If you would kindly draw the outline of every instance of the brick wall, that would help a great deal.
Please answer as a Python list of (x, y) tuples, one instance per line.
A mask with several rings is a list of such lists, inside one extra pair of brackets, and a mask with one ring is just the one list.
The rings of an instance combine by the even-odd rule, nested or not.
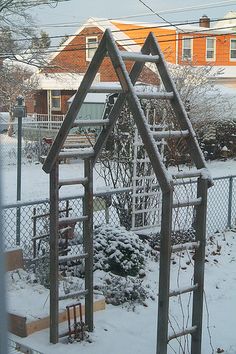
[[(95, 27), (84, 28), (77, 37), (76, 35), (72, 40), (61, 52), (57, 54), (51, 62), (51, 68), (44, 69), (44, 72), (68, 72), (85, 73), (91, 61), (86, 60), (86, 37), (93, 36), (97, 36), (99, 41), (101, 40), (103, 33), (99, 28)], [(118, 81), (116, 74), (109, 58), (104, 58), (99, 70), (100, 76), (100, 80), (103, 82), (111, 82)], [(158, 83), (158, 79), (155, 73), (152, 72), (149, 68), (145, 67), (139, 80), (147, 83), (156, 84)], [(127, 69), (130, 70), (132, 66), (133, 62), (126, 62)], [(126, 50), (122, 46), (118, 46), (122, 50)]]

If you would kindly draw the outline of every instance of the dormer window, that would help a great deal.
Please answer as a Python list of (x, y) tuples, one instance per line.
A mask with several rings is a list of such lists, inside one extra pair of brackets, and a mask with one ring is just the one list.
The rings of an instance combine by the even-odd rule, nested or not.
[(86, 37), (86, 59), (87, 61), (91, 61), (92, 58), (98, 46), (98, 38), (96, 37)]

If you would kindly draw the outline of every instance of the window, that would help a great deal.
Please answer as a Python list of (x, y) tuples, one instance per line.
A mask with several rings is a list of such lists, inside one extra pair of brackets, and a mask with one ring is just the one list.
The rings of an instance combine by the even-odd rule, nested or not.
[(192, 58), (192, 38), (184, 37), (186, 38), (183, 38), (182, 56), (182, 59), (185, 60), (191, 60)]
[(51, 93), (51, 109), (55, 111), (60, 111), (61, 109), (61, 91), (59, 90), (52, 90)]
[(98, 46), (98, 38), (96, 37), (86, 37), (86, 60), (89, 61), (91, 60)]
[(230, 60), (232, 60), (236, 61), (236, 39), (231, 39), (230, 42)]
[(209, 37), (207, 38), (206, 39), (206, 60), (209, 61), (213, 61), (215, 60), (216, 50), (216, 42), (215, 38)]

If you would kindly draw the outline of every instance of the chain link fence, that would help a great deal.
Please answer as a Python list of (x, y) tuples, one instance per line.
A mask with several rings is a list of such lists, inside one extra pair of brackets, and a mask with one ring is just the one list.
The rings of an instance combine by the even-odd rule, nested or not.
[[(50, 146), (45, 142), (44, 138), (49, 138), (54, 139), (60, 127), (61, 123), (60, 121), (47, 121), (33, 120), (29, 117), (27, 118), (23, 118), (22, 127), (22, 161), (23, 163), (35, 161), (40, 161), (40, 156), (46, 155)], [(16, 165), (17, 161), (17, 135), (18, 125), (17, 121), (11, 123), (13, 128), (13, 132), (12, 136), (8, 136), (7, 131), (9, 124), (7, 123), (3, 124), (0, 119), (0, 155), (3, 166)]]
[[(25, 203), (20, 202), (3, 206), (2, 214), (3, 218), (3, 231), (5, 246), (7, 248), (19, 246), (23, 249), (24, 256), (29, 259), (34, 257), (34, 247), (36, 247), (36, 253), (47, 252), (48, 242), (48, 238), (39, 238), (34, 244), (34, 239), (41, 235), (49, 234), (49, 200), (39, 200)], [(207, 232), (208, 235), (233, 227), (236, 223), (236, 176), (229, 176), (231, 177), (215, 178), (213, 187), (209, 189), (208, 199)], [(131, 193), (131, 189), (126, 188), (122, 190), (96, 193), (94, 197), (94, 227), (107, 223), (114, 225), (120, 225), (121, 214), (117, 209), (117, 196), (126, 193)], [(78, 216), (83, 214), (83, 194), (73, 197), (60, 200), (60, 211), (61, 216), (69, 215), (72, 216)], [(193, 210), (186, 208), (178, 209), (178, 215), (173, 214), (173, 220), (179, 219), (177, 227), (182, 230), (191, 228), (193, 223)], [(175, 199), (181, 200), (189, 198), (193, 198), (196, 193), (196, 182), (180, 184), (176, 190)], [(70, 246), (74, 248), (82, 244), (82, 234), (81, 223), (75, 224), (74, 237), (69, 240)], [(20, 210), (20, 234), (17, 238), (17, 209)]]

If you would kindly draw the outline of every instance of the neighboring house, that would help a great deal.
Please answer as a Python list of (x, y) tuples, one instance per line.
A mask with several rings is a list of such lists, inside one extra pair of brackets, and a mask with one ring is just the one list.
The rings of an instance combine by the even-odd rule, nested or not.
[[(225, 21), (211, 24), (210, 19), (206, 16), (201, 17), (198, 25), (167, 26), (166, 24), (124, 22), (120, 21), (111, 21), (91, 18), (50, 57), (48, 67), (41, 70), (37, 75), (39, 84), (34, 101), (28, 103), (28, 111), (49, 116), (49, 120), (53, 120), (52, 116), (64, 115), (68, 107), (68, 100), (76, 91), (87, 69), (100, 40), (106, 28), (110, 28), (117, 43), (121, 50), (126, 50), (135, 52), (140, 51), (141, 46), (150, 31), (154, 33), (168, 62), (181, 65), (188, 63), (200, 66), (212, 65), (224, 69), (232, 74), (229, 78), (223, 75), (215, 78), (225, 84), (227, 80), (236, 84), (236, 52), (236, 36), (234, 28), (235, 22), (230, 20), (234, 14), (227, 15)], [(105, 58), (96, 77), (94, 82), (116, 82), (117, 78), (109, 58)], [(146, 64), (138, 81), (144, 83), (157, 85), (158, 81), (153, 65)], [(126, 65), (130, 69), (133, 63), (129, 61)], [(226, 81), (222, 82), (224, 77)]]

